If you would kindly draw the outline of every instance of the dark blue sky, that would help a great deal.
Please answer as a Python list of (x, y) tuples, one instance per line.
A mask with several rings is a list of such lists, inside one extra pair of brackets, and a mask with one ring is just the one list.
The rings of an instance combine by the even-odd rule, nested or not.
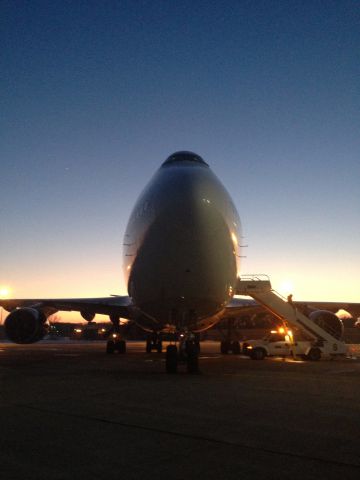
[(190, 149), (204, 157), (232, 194), (242, 219), (247, 251), (243, 270), (270, 273), (274, 286), (281, 288), (281, 282), (292, 281), (296, 297), (359, 300), (360, 234), (360, 3), (356, 1), (181, 1), (14, 1), (0, 2), (1, 42), (1, 99), (0, 284), (11, 286), (14, 296), (106, 295), (125, 291), (121, 271), (122, 237), (132, 204), (152, 173), (172, 151)]

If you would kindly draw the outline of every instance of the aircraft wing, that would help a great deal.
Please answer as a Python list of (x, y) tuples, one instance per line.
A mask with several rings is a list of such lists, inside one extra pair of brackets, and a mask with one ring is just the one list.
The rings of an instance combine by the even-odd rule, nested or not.
[(112, 297), (91, 298), (57, 299), (0, 299), (0, 306), (9, 312), (20, 307), (34, 307), (44, 312), (47, 316), (59, 311), (72, 311), (85, 312), (89, 314), (101, 314), (112, 315), (128, 319), (133, 319), (134, 313), (131, 298), (127, 296), (110, 296)]

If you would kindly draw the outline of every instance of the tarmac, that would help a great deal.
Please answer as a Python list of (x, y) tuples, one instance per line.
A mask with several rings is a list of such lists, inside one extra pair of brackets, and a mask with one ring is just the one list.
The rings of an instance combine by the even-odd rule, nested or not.
[(128, 352), (124, 355), (105, 355), (105, 342), (66, 342), (54, 341), (25, 346), (0, 343), (0, 479), (19, 479), (138, 479), (161, 478), (182, 479), (291, 479), (360, 479), (360, 358), (307, 362), (278, 358), (254, 361), (242, 356), (220, 355), (218, 342), (203, 342), (200, 362), (201, 374), (190, 376), (182, 366), (177, 375), (166, 375), (164, 354), (146, 354), (143, 342), (128, 342)]

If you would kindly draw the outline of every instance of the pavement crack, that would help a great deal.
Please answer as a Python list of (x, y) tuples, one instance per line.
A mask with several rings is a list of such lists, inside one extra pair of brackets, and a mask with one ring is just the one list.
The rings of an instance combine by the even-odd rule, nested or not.
[(360, 464), (345, 462), (338, 460), (319, 457), (287, 451), (281, 451), (265, 447), (250, 445), (245, 443), (237, 442), (199, 435), (181, 432), (127, 422), (88, 415), (67, 412), (62, 410), (57, 410), (49, 409), (27, 404), (18, 404), (16, 403), (11, 405), (17, 408), (32, 410), (53, 415), (62, 416), (106, 424), (115, 425), (126, 428), (130, 428), (145, 431), (154, 432), (166, 435), (211, 443), (220, 445), (243, 448), (249, 450), (262, 452), (268, 454), (300, 459), (312, 461), (324, 464), (357, 469), (360, 469)]

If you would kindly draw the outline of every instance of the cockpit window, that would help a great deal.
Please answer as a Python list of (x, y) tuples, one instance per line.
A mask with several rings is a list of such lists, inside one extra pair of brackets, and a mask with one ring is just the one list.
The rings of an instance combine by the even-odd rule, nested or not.
[(164, 163), (163, 164), (163, 165), (167, 165), (179, 162), (193, 162), (202, 164), (206, 166), (208, 166), (208, 164), (198, 155), (192, 152), (188, 151), (179, 151), (181, 152), (176, 152), (168, 157)]

